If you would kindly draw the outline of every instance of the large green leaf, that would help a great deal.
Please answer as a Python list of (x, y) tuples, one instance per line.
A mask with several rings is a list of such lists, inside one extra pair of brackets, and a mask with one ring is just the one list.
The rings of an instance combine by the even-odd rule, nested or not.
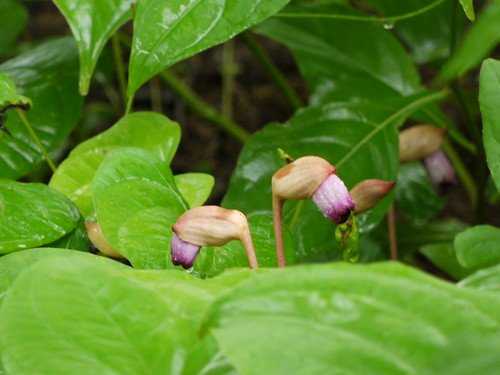
[(151, 272), (135, 271), (116, 262), (89, 254), (75, 252), (76, 256), (53, 256), (38, 262), (17, 277), (3, 301), (0, 317), (0, 347), (4, 369), (10, 374), (26, 373), (60, 374), (64, 373), (95, 374), (161, 374), (174, 373), (182, 368), (187, 354), (198, 339), (197, 331), (201, 317), (216, 293), (223, 289), (220, 284), (209, 284), (178, 271)]
[[(0, 65), (0, 72), (5, 74), (14, 80), (22, 95), (29, 97), (32, 101), (33, 107), (27, 114), (28, 120), (44, 147), (49, 151), (55, 150), (69, 134), (79, 119), (82, 101), (77, 88), (77, 52), (73, 41), (69, 38), (51, 40)], [(18, 178), (33, 170), (44, 156), (16, 112), (8, 111), (5, 125), (7, 132), (0, 133), (0, 177), (7, 178)]]
[(168, 166), (176, 152), (180, 139), (180, 129), (178, 124), (159, 114), (148, 112), (137, 112), (124, 117), (108, 130), (78, 145), (58, 168), (50, 182), (50, 186), (66, 194), (79, 208), (84, 216), (89, 217), (93, 216), (94, 212), (90, 187), (96, 171), (108, 152), (121, 147), (135, 147), (142, 148), (151, 152)]
[[(483, 123), (483, 140), (487, 158), (488, 164), (490, 170), (497, 189), (500, 189), (500, 95), (500, 61), (489, 59), (482, 64), (480, 79), (480, 88), (479, 99)], [(500, 4), (499, 6), (499, 15), (500, 13)]]
[(44, 246), (44, 247), (53, 248), (68, 249), (82, 251), (89, 251), (91, 245), (87, 233), (84, 220), (82, 217), (80, 221), (77, 225), (71, 232), (67, 234), (63, 237), (55, 241)]
[(202, 330), (214, 335), (221, 349), (240, 374), (320, 374), (324, 373), (347, 374), (469, 374), (473, 373), (496, 374), (500, 365), (498, 350), (500, 346), (500, 296), (458, 288), (410, 268), (394, 263), (383, 263), (370, 266), (357, 266), (341, 264), (323, 266), (293, 267), (255, 276), (218, 299), (212, 306)]
[[(338, 173), (350, 189), (361, 180), (372, 178), (395, 180), (399, 163), (398, 158), (398, 140), (396, 128), (406, 117), (423, 105), (438, 98), (434, 95), (391, 102), (378, 102), (338, 103), (305, 109), (299, 112), (287, 124), (271, 124), (253, 135), (241, 153), (226, 196), (222, 203), (227, 207), (238, 208), (248, 213), (260, 210), (271, 210), (271, 177), (284, 163), (278, 152), (279, 147), (295, 158), (306, 155), (318, 155), (336, 165)], [(297, 205), (291, 201), (285, 205), (285, 219), (290, 225), (302, 260), (318, 260), (337, 256), (332, 224), (324, 218), (311, 202)], [(381, 220), (391, 201), (392, 196), (360, 218), (360, 225), (363, 231), (370, 230)]]
[(123, 148), (114, 151), (106, 158), (97, 171), (92, 186), (95, 207), (98, 221), (106, 238), (115, 249), (127, 258), (136, 268), (162, 268), (171, 267), (170, 252), (171, 227), (187, 206), (175, 185), (173, 177), (168, 165), (156, 158), (152, 153), (139, 149)]
[(500, 41), (500, 0), (493, 0), (485, 9), (471, 27), (460, 46), (449, 60), (444, 64), (439, 75), (440, 80), (445, 81), (454, 79), (462, 75), (479, 64)]
[(12, 46), (15, 40), (24, 29), (27, 23), (28, 18), (28, 14), (24, 6), (19, 1), (13, 0), (0, 0), (0, 24), (2, 28), (2, 32), (0, 34), (0, 55), (7, 53)]
[(9, 108), (16, 107), (24, 109), (28, 109), (31, 105), (31, 101), (27, 98), (19, 94), (18, 93), (15, 84), (6, 74), (0, 73), (0, 114)]
[[(343, 101), (364, 98), (370, 99), (391, 97), (415, 93), (419, 88), (419, 76), (410, 58), (402, 46), (392, 34), (380, 26), (365, 22), (358, 22), (317, 18), (272, 18), (258, 27), (257, 31), (287, 45), (292, 50), (301, 71), (311, 87), (313, 103), (327, 103), (333, 100)], [(285, 10), (296, 13), (330, 13), (353, 14), (348, 8), (332, 5), (290, 6)]]
[(439, 197), (429, 179), (426, 171), (421, 163), (416, 162), (412, 163), (405, 163), (400, 166), (397, 182), (395, 189), (397, 207), (399, 211), (403, 212), (408, 219), (417, 223), (425, 222), (436, 216), (444, 205), (444, 200)]
[(106, 43), (118, 28), (131, 18), (131, 6), (135, 0), (82, 0), (78, 1), (70, 0), (54, 0), (54, 2), (66, 19), (70, 27), (78, 46), (80, 59), (80, 94), (87, 95), (92, 75), (98, 59)]
[(16, 182), (8, 180), (0, 180), (0, 254), (47, 244), (62, 237), (76, 227), (80, 216), (77, 209), (66, 197), (42, 184), (29, 184)]
[(476, 272), (460, 282), (459, 286), (467, 287), (471, 287), (483, 291), (487, 291), (499, 293), (500, 291), (500, 264), (495, 266), (483, 269)]
[(186, 173), (174, 176), (175, 183), (180, 192), (191, 208), (203, 205), (210, 195), (212, 191), (215, 181), (212, 175), (201, 173)]
[(281, 9), (290, 0), (229, 0), (222, 2), (215, 0), (143, 0), (137, 3), (134, 21), (134, 33), (129, 73), (128, 95), (130, 99), (140, 86), (159, 72), (181, 60), (191, 56), (201, 51), (230, 39), (237, 34), (269, 17)]
[(476, 269), (491, 266), (500, 263), (500, 229), (489, 225), (480, 225), (472, 227), (457, 235), (454, 242), (456, 252), (459, 263), (464, 267)]
[[(240, 241), (233, 241), (221, 247), (211, 247), (203, 248), (196, 260), (194, 267), (194, 272), (203, 277), (211, 277), (221, 273), (227, 269), (241, 267), (248, 267), (248, 260), (244, 249)], [(259, 263), (259, 267), (277, 267), (277, 262), (275, 244), (275, 238), (273, 228), (272, 214), (269, 212), (265, 213), (257, 212), (248, 217), (253, 242)], [(284, 239), (287, 264), (294, 264), (296, 259), (295, 248), (292, 237), (289, 232), (284, 232)]]

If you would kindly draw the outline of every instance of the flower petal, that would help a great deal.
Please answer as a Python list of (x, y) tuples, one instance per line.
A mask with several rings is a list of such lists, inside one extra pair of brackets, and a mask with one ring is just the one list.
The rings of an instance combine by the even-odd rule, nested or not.
[(173, 265), (181, 265), (183, 268), (188, 269), (192, 267), (200, 249), (200, 246), (195, 245), (188, 242), (184, 241), (174, 233), (172, 237), (171, 244), (171, 257)]
[(331, 174), (318, 188), (313, 194), (312, 199), (325, 216), (338, 224), (343, 223), (349, 216), (354, 207), (354, 203), (343, 181), (336, 174)]

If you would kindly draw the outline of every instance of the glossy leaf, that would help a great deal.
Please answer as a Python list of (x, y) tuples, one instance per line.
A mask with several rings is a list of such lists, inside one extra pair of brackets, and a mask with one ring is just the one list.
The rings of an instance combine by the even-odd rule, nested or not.
[(448, 81), (463, 75), (469, 70), (480, 64), (480, 63), (500, 41), (500, 1), (494, 0), (484, 9), (467, 33), (462, 43), (450, 59), (445, 63), (440, 72), (439, 77), (440, 81)]
[[(338, 101), (394, 97), (415, 93), (420, 87), (419, 76), (410, 58), (395, 37), (380, 25), (375, 25), (368, 22), (358, 22), (317, 18), (272, 18), (258, 27), (257, 31), (284, 44), (292, 50), (300, 69), (310, 86), (312, 93), (311, 102), (315, 104)], [(347, 8), (334, 5), (314, 5), (305, 7), (290, 6), (285, 9), (291, 12), (357, 14)]]
[(464, 11), (464, 12), (469, 20), (474, 21), (475, 19), (475, 14), (473, 0), (460, 0), (460, 3)]
[[(364, 179), (373, 178), (395, 180), (398, 166), (398, 142), (396, 126), (415, 110), (436, 98), (432, 95), (416, 98), (406, 99), (402, 102), (380, 102), (338, 103), (310, 108), (301, 111), (286, 124), (271, 124), (255, 134), (246, 144), (240, 156), (227, 193), (223, 201), (225, 207), (238, 208), (247, 213), (263, 210), (271, 211), (271, 177), (284, 163), (278, 152), (279, 147), (295, 158), (306, 155), (318, 155), (328, 160), (337, 167), (337, 172), (349, 188)], [(326, 220), (311, 202), (301, 203), (287, 202), (285, 206), (285, 218), (291, 229), (298, 247), (297, 252), (303, 260), (323, 260), (337, 257), (332, 223)], [(373, 228), (383, 217), (393, 197), (389, 197), (360, 218), (361, 231), (365, 232)]]
[(80, 221), (74, 229), (63, 237), (47, 245), (44, 247), (53, 248), (68, 249), (82, 251), (89, 251), (91, 245), (87, 235), (87, 233), (83, 218)]
[(268, 0), (264, 1), (242, 0), (230, 0), (223, 2), (211, 0), (177, 0), (173, 1), (159, 0), (143, 0), (137, 3), (134, 20), (134, 33), (129, 72), (128, 97), (132, 97), (139, 87), (159, 72), (181, 60), (230, 39), (237, 34), (251, 27), (278, 12), (290, 0)]
[(197, 340), (197, 330), (201, 317), (220, 287), (214, 288), (179, 271), (159, 272), (135, 271), (117, 262), (89, 254), (74, 252), (80, 256), (65, 257), (59, 256), (39, 261), (16, 279), (3, 302), (0, 320), (0, 343), (3, 365), (8, 373), (45, 373), (50, 374), (74, 372), (83, 373), (155, 374), (172, 372), (176, 368), (182, 368), (186, 355)]
[(500, 293), (500, 264), (495, 266), (483, 269), (476, 272), (460, 282), (458, 285), (464, 287), (474, 288), (482, 291), (486, 291)]
[(14, 107), (18, 107), (24, 109), (28, 109), (31, 105), (31, 101), (27, 98), (23, 96), (18, 93), (14, 82), (6, 75), (0, 72), (0, 113), (1, 113), (10, 108)]
[[(31, 99), (33, 105), (31, 110), (26, 114), (29, 122), (44, 146), (50, 152), (60, 146), (76, 124), (79, 119), (82, 101), (77, 88), (77, 53), (73, 41), (69, 38), (62, 38), (53, 40), (42, 44), (0, 65), (0, 72), (8, 75), (15, 83), (21, 94)], [(4, 127), (8, 130), (0, 135), (0, 178), (18, 178), (33, 170), (44, 157), (26, 127), (21, 121), (17, 113), (8, 110)]]
[(418, 223), (426, 222), (436, 216), (443, 207), (445, 202), (436, 192), (429, 179), (427, 172), (420, 162), (402, 164), (400, 167), (396, 187), (395, 185), (396, 202), (398, 210), (404, 213), (408, 220)]
[(79, 49), (80, 71), (80, 92), (83, 96), (87, 94), (94, 69), (98, 59), (106, 43), (117, 30), (122, 25), (131, 18), (131, 7), (135, 0), (101, 0), (97, 1), (87, 0), (80, 1), (68, 0), (54, 0), (54, 2), (66, 19), (70, 27)]
[(113, 248), (129, 259), (134, 266), (140, 268), (162, 268), (171, 267), (170, 256), (170, 248), (171, 228), (179, 216), (187, 207), (176, 187), (169, 167), (150, 153), (140, 149), (125, 148), (113, 151), (100, 166), (92, 183), (92, 189), (98, 222), (101, 226), (104, 235)]
[(28, 18), (28, 14), (24, 6), (18, 0), (0, 0), (0, 23), (2, 26), (2, 31), (0, 34), (0, 55), (7, 53), (10, 49), (17, 38), (26, 26)]
[(79, 214), (77, 209), (66, 197), (42, 184), (29, 184), (0, 179), (0, 254), (35, 247), (49, 243), (60, 238), (75, 228), (79, 219)]
[[(237, 241), (233, 241), (221, 247), (212, 247), (202, 248), (196, 260), (194, 267), (194, 272), (203, 277), (211, 277), (221, 273), (226, 269), (242, 267), (240, 268), (248, 267), (248, 260), (241, 242)], [(271, 212), (265, 213), (256, 212), (248, 217), (250, 227), (253, 241), (259, 263), (259, 267), (277, 267), (276, 249), (272, 218)], [(293, 265), (296, 261), (295, 247), (290, 233), (285, 231), (284, 238), (287, 264)]]
[(462, 374), (476, 373), (494, 374), (500, 364), (497, 348), (500, 344), (500, 297), (457, 287), (400, 264), (384, 263), (370, 266), (357, 266), (341, 264), (323, 266), (293, 267), (256, 276), (219, 298), (210, 310), (203, 331), (214, 335), (223, 353), (240, 373), (248, 374), (335, 373), (358, 374), (369, 372), (376, 374), (429, 374), (433, 373)]
[(488, 165), (497, 189), (500, 189), (500, 107), (498, 104), (500, 100), (500, 61), (489, 59), (482, 64), (480, 79), (480, 90), (479, 99), (483, 123), (483, 140), (487, 158)]
[(437, 267), (456, 280), (460, 280), (471, 274), (473, 270), (465, 268), (458, 262), (453, 243), (449, 243), (431, 244), (423, 246), (419, 251)]
[(174, 176), (175, 183), (180, 192), (191, 208), (203, 205), (209, 197), (214, 186), (215, 181), (212, 175), (201, 173), (186, 173)]
[(472, 227), (457, 235), (454, 242), (456, 252), (459, 263), (465, 267), (470, 268), (479, 268), (491, 266), (500, 263), (500, 229), (489, 225), (477, 225), (479, 226)]
[(169, 164), (177, 149), (180, 139), (180, 129), (178, 124), (159, 114), (148, 112), (137, 112), (124, 117), (109, 129), (96, 136), (82, 143), (73, 150), (69, 156), (58, 168), (50, 182), (50, 186), (66, 194), (79, 208), (85, 217), (92, 217), (94, 213), (90, 185), (97, 169), (107, 154), (111, 151), (121, 147), (135, 147), (142, 148), (151, 152), (164, 163)]

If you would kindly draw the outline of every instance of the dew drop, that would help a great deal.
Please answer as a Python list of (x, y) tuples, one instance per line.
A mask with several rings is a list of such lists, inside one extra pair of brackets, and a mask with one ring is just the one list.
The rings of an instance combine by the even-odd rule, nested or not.
[(394, 27), (394, 23), (388, 22), (387, 22), (383, 24), (384, 29), (389, 30), (393, 29)]

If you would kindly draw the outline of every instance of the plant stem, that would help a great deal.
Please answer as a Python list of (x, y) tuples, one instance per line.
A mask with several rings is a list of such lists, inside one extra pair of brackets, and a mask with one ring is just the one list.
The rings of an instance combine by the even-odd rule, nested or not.
[(474, 209), (477, 206), (478, 196), (478, 190), (477, 186), (472, 177), (463, 163), (458, 154), (449, 141), (445, 140), (442, 147), (443, 151), (445, 152), (453, 166), (458, 177), (462, 183), (467, 192), (470, 202)]
[(390, 248), (391, 259), (393, 260), (397, 260), (398, 258), (397, 233), (396, 235), (396, 221), (394, 205), (391, 205), (387, 215), (388, 235), (389, 236)]
[(285, 254), (283, 241), (282, 228), (282, 221), (283, 201), (277, 196), (273, 194), (272, 200), (273, 210), (273, 223), (275, 236), (277, 261), (278, 267), (282, 268), (286, 266)]
[(425, 13), (438, 6), (446, 0), (437, 0), (415, 11), (410, 12), (394, 16), (386, 17), (363, 16), (359, 16), (343, 14), (308, 13), (280, 12), (273, 17), (284, 18), (319, 18), (336, 19), (352, 21), (369, 22), (375, 22), (387, 24), (392, 24), (398, 21), (408, 19)]
[(217, 125), (243, 143), (249, 139), (250, 135), (246, 130), (230, 119), (220, 113), (196, 94), (193, 90), (178, 78), (171, 71), (163, 71), (160, 76), (177, 94), (181, 96), (194, 112), (209, 121)]
[(24, 111), (20, 109), (16, 109), (16, 111), (21, 120), (21, 121), (25, 126), (28, 132), (35, 143), (36, 143), (44, 157), (46, 161), (53, 173), (55, 173), (56, 169), (55, 165), (51, 159), (47, 151), (39, 138), (29, 122), (29, 121), (25, 115)]
[(150, 82), (150, 92), (151, 104), (153, 111), (161, 113), (162, 111), (162, 107), (161, 86), (158, 77), (154, 77)]
[(235, 60), (234, 51), (234, 40), (231, 40), (224, 44), (222, 52), (222, 109), (221, 107), (222, 114), (228, 118), (232, 118), (233, 112), (233, 97), (234, 89), (235, 77), (237, 73), (237, 68)]
[(122, 51), (119, 37), (116, 33), (111, 37), (112, 42), (112, 46), (115, 65), (116, 67), (117, 75), (120, 91), (124, 105), (126, 108), (126, 112), (127, 114), (130, 108), (129, 103), (126, 103), (127, 97), (126, 89), (125, 68), (123, 61)]
[(249, 49), (260, 62), (275, 83), (282, 92), (294, 110), (301, 108), (303, 104), (300, 98), (293, 88), (289, 84), (287, 80), (280, 70), (276, 67), (267, 53), (260, 45), (254, 37), (249, 32), (243, 33), (242, 38)]

